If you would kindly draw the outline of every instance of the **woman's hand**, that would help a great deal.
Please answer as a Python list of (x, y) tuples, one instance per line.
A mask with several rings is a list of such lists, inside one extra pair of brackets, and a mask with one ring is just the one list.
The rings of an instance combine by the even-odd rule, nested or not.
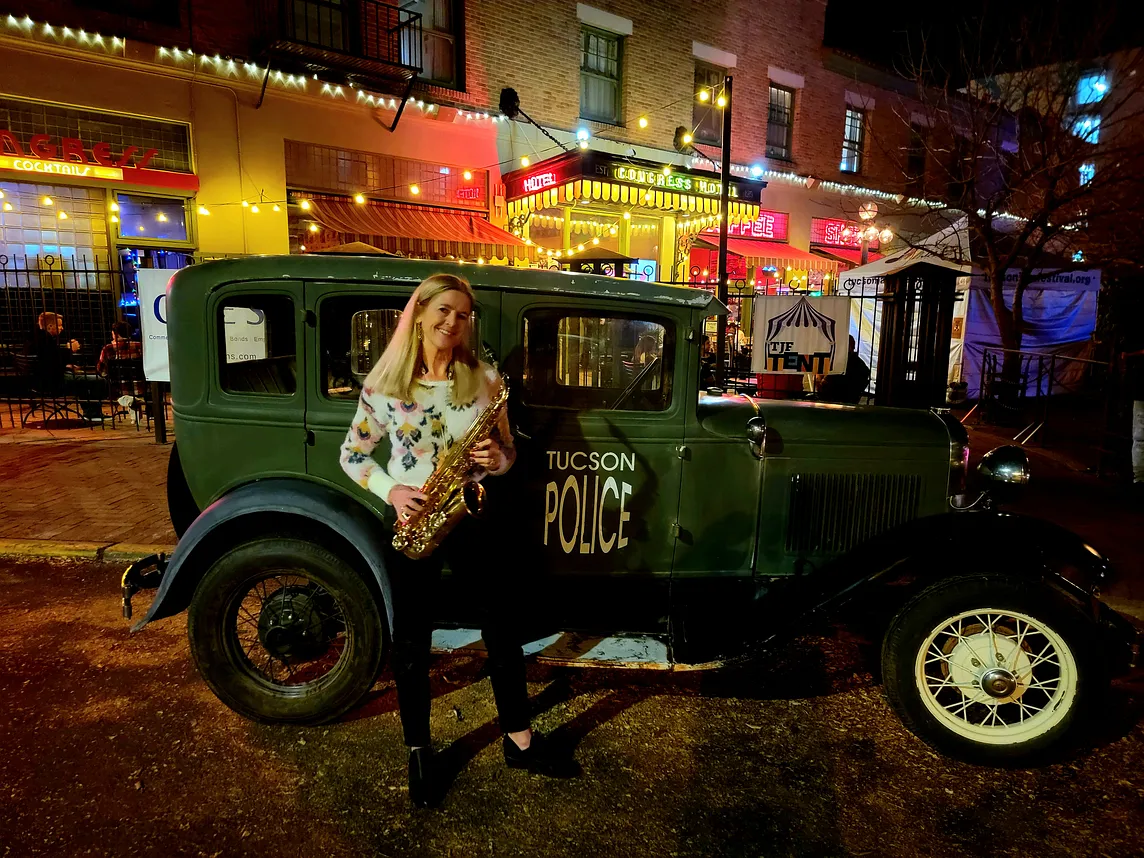
[(425, 495), (421, 490), (407, 485), (397, 485), (392, 488), (389, 495), (390, 502), (395, 508), (399, 521), (406, 523), (416, 516), (421, 510)]
[(499, 471), (504, 463), (504, 455), (498, 442), (492, 438), (488, 438), (474, 446), (471, 458), (474, 463), (489, 471)]

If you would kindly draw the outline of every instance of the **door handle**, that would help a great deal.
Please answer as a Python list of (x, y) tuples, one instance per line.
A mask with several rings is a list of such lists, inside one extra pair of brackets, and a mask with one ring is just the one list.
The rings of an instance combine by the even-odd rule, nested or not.
[(305, 445), (313, 447), (316, 443), (316, 438), (315, 433), (311, 430), (306, 430), (304, 439)]

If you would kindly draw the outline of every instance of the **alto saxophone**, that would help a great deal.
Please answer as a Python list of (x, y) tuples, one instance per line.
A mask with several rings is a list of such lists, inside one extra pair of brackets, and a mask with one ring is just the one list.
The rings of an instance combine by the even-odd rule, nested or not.
[(476, 445), (490, 436), (508, 399), (508, 377), (502, 377), (501, 388), (468, 429), (446, 452), (421, 490), (425, 496), (421, 509), (409, 522), (396, 524), (393, 547), (413, 559), (420, 559), (428, 556), (439, 546), (449, 532), (467, 515), (480, 516), (484, 504), (485, 490), (480, 483), (469, 478), (472, 467), (471, 454)]

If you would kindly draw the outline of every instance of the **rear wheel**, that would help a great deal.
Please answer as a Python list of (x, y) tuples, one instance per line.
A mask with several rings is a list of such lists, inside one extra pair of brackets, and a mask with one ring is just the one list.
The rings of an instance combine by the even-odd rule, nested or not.
[(272, 537), (241, 544), (216, 561), (199, 583), (190, 608), (188, 629), (192, 653), (198, 670), (212, 690), (229, 708), (253, 720), (276, 723), (315, 724), (335, 719), (354, 706), (369, 689), (380, 670), (386, 639), (375, 596), (361, 576), (338, 556), (318, 544), (299, 539)]
[(1100, 661), (1091, 624), (1076, 608), (1042, 584), (998, 576), (950, 578), (928, 588), (903, 607), (893, 621), (883, 643), (882, 666), (887, 698), (909, 729), (946, 754), (981, 764), (1032, 764), (1060, 752), (1082, 738), (1085, 722), (1107, 685), (1107, 674)]

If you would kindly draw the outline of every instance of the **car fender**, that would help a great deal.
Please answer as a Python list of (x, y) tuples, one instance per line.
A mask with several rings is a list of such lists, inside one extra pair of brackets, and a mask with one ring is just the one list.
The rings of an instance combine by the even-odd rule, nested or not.
[(358, 566), (363, 573), (367, 570), (382, 601), (387, 627), (392, 629), (392, 590), (385, 563), (386, 533), (378, 516), (352, 497), (332, 487), (299, 479), (275, 478), (248, 483), (231, 491), (205, 509), (193, 522), (179, 541), (164, 571), (158, 591), (146, 613), (131, 629), (135, 633), (153, 621), (180, 613), (188, 607), (196, 586), (211, 564), (223, 553), (235, 533), (246, 539), (261, 532), (280, 531), (283, 523), (292, 528), (299, 526), (317, 527), (336, 539), (337, 543), (362, 561)]
[(845, 603), (866, 587), (908, 576), (927, 582), (954, 575), (986, 570), (1041, 580), (1060, 590), (1096, 619), (1099, 593), (1113, 577), (1112, 561), (1078, 535), (1046, 520), (997, 510), (983, 510), (942, 514), (914, 520), (870, 541), (837, 562), (847, 570), (823, 571), (821, 577), (834, 585), (819, 592), (818, 609), (827, 610)]

